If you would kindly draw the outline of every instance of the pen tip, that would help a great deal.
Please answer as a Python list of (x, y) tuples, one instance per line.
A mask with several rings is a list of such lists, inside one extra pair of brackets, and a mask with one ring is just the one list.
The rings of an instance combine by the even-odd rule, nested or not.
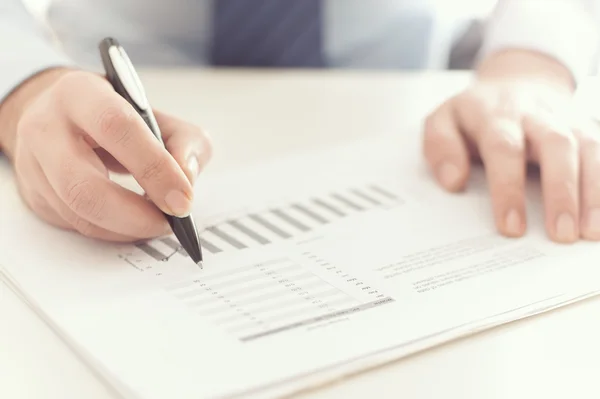
[(203, 268), (203, 261), (199, 261), (197, 262), (197, 266), (199, 266), (202, 270)]

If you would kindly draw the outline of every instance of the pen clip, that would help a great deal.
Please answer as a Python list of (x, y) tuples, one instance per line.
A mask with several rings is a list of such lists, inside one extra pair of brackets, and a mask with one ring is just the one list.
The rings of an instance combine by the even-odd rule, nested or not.
[(139, 112), (144, 112), (148, 111), (149, 105), (146, 95), (140, 80), (127, 54), (117, 40), (112, 38), (106, 38), (100, 43), (101, 57), (108, 79), (119, 94), (126, 98), (130, 104), (137, 107)]

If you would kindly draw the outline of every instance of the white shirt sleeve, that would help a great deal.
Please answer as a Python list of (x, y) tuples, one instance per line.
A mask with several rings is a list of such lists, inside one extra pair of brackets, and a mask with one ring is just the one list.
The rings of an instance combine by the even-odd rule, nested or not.
[(64, 66), (73, 64), (70, 60), (51, 44), (50, 40), (41, 28), (35, 19), (24, 6), (21, 0), (0, 0), (0, 103), (21, 83), (36, 73), (48, 68), (56, 66)]
[(527, 49), (540, 52), (552, 57), (560, 62), (568, 68), (577, 82), (583, 77), (595, 72), (597, 55), (600, 41), (599, 18), (600, 0), (499, 0), (488, 24), (479, 58), (483, 58), (491, 53), (504, 49), (511, 48)]

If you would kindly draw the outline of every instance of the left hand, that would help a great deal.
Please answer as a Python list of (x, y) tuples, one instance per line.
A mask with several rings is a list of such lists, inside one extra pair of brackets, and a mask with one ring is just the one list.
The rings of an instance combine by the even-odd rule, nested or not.
[(589, 116), (577, 115), (574, 108), (572, 78), (568, 71), (558, 62), (532, 52), (514, 50), (494, 55), (480, 65), (473, 85), (441, 105), (426, 120), (424, 131), (424, 155), (442, 187), (452, 192), (462, 190), (468, 178), (471, 160), (482, 160), (488, 180), (496, 227), (504, 236), (521, 237), (526, 231), (525, 195), (526, 163), (540, 166), (546, 232), (553, 241), (567, 243), (581, 238), (596, 240), (600, 239), (600, 129)]

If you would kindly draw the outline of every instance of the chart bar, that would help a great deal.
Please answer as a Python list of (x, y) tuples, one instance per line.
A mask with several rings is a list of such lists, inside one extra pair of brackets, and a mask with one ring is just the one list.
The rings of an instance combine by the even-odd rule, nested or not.
[(161, 239), (162, 242), (173, 250), (178, 252), (184, 256), (188, 257), (189, 256), (186, 251), (182, 249), (182, 247), (177, 241), (170, 237), (166, 237)]
[(312, 200), (314, 201), (313, 202), (319, 206), (324, 208), (338, 216), (342, 217), (346, 216), (345, 213), (335, 207), (324, 201), (320, 199), (316, 198)]
[(295, 219), (283, 211), (278, 209), (275, 209), (271, 211), (272, 213), (288, 223), (301, 231), (305, 232), (310, 231), (310, 228)]
[(369, 187), (374, 191), (390, 199), (396, 200), (397, 198), (397, 196), (382, 188), (376, 185), (370, 185)]
[(206, 228), (206, 230), (210, 232), (224, 241), (230, 244), (235, 247), (235, 248), (240, 249), (246, 248), (246, 245), (245, 245), (236, 239), (215, 226), (211, 226)]
[(210, 253), (215, 254), (223, 251), (215, 245), (213, 244), (205, 238), (204, 237), (200, 237), (200, 242), (202, 247), (210, 252)]
[(351, 208), (358, 211), (363, 211), (364, 209), (362, 207), (339, 194), (335, 193), (331, 195), (333, 196), (332, 197), (338, 200), (346, 205)]
[(159, 240), (169, 247), (174, 250), (178, 250), (182, 247), (181, 246), (177, 241), (170, 237), (166, 237)]
[(259, 215), (253, 214), (248, 216), (253, 220), (282, 238), (286, 238), (286, 239), (291, 237), (291, 235), (282, 230), (261, 216)]
[(327, 224), (328, 220), (304, 206), (300, 204), (293, 204), (292, 207), (298, 211), (318, 222), (322, 224)]
[(351, 191), (357, 196), (376, 206), (382, 205), (382, 203), (374, 198), (365, 193), (360, 190), (356, 189), (352, 189)]
[(136, 243), (135, 246), (156, 260), (161, 261), (162, 261), (167, 258), (167, 255), (166, 255), (162, 253), (158, 250), (150, 245), (146, 243)]
[(270, 241), (262, 236), (260, 234), (249, 228), (240, 222), (236, 220), (233, 220), (228, 222), (230, 225), (242, 233), (246, 235), (255, 241), (261, 244), (268, 244)]

